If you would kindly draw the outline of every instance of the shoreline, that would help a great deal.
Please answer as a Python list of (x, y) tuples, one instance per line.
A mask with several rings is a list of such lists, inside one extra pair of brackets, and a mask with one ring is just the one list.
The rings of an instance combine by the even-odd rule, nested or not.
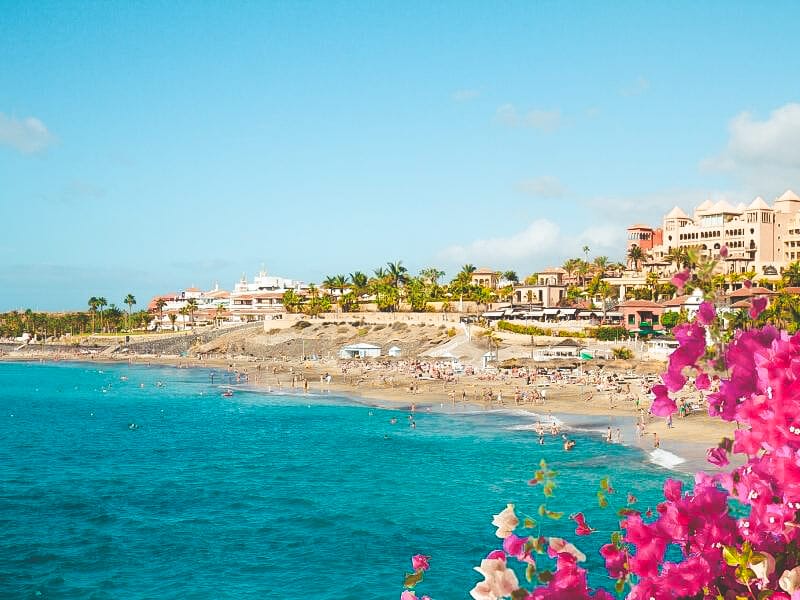
[[(416, 405), (420, 407), (469, 407), (478, 411), (523, 411), (541, 416), (544, 422), (554, 416), (568, 427), (603, 437), (605, 428), (620, 429), (624, 445), (642, 450), (644, 460), (671, 470), (693, 475), (698, 470), (710, 471), (715, 468), (706, 461), (706, 449), (716, 445), (722, 437), (733, 435), (734, 425), (699, 413), (675, 419), (671, 429), (663, 419), (649, 417), (645, 436), (637, 437), (636, 424), (642, 412), (631, 404), (620, 401), (614, 394), (592, 391), (589, 386), (571, 383), (540, 387), (546, 391), (546, 402), (514, 402), (514, 388), (519, 389), (520, 382), (504, 380), (486, 380), (477, 375), (463, 376), (454, 381), (416, 379), (395, 374), (389, 377), (379, 371), (354, 374), (343, 373), (338, 361), (243, 361), (234, 359), (135, 355), (120, 357), (68, 355), (39, 352), (25, 356), (1, 355), (0, 362), (48, 363), (71, 362), (78, 363), (131, 365), (220, 370), (236, 373), (242, 379), (235, 385), (257, 392), (290, 392), (332, 395), (376, 402), (376, 406), (393, 407)], [(653, 457), (653, 434), (657, 434), (660, 441), (659, 460)], [(484, 394), (489, 390), (501, 401), (486, 401)], [(678, 464), (666, 464), (675, 462), (669, 454), (684, 460)], [(322, 379), (327, 372), (333, 380), (328, 384)]]

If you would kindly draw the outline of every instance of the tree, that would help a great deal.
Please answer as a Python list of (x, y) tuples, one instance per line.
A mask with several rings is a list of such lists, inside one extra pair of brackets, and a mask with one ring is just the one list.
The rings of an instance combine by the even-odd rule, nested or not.
[(788, 265), (783, 272), (782, 277), (782, 281), (786, 286), (795, 287), (800, 286), (800, 261), (796, 261)]
[(445, 272), (441, 271), (434, 267), (428, 267), (428, 268), (421, 270), (419, 274), (420, 278), (425, 282), (433, 286), (438, 286), (438, 282), (440, 278), (444, 276)]
[(607, 256), (598, 256), (594, 258), (593, 264), (595, 268), (600, 274), (604, 276), (609, 265), (609, 260)]
[(360, 271), (349, 274), (350, 287), (355, 295), (359, 299), (368, 292), (369, 280), (366, 274)]
[(387, 275), (392, 285), (396, 291), (396, 304), (395, 309), (399, 308), (400, 295), (400, 289), (409, 279), (407, 272), (407, 268), (402, 265), (402, 261), (398, 261), (394, 263), (390, 262), (387, 263)]
[(103, 320), (104, 314), (103, 310), (108, 304), (108, 303), (105, 297), (99, 297), (95, 300), (97, 300), (99, 310), (100, 320), (100, 328), (102, 332), (104, 328)]
[(181, 307), (178, 312), (183, 318), (183, 329), (186, 330), (187, 328), (187, 323), (186, 318), (189, 313), (189, 312), (188, 304)]
[(284, 307), (289, 313), (293, 313), (297, 312), (302, 302), (302, 297), (295, 291), (290, 289), (283, 293), (282, 302)]
[(587, 244), (582, 247), (582, 252), (584, 253), (585, 257), (585, 262), (589, 263), (589, 256), (590, 248)]
[(198, 307), (197, 299), (191, 298), (186, 302), (186, 308), (190, 316), (190, 323), (194, 326), (194, 314)]
[(176, 331), (176, 328), (177, 314), (173, 312), (168, 315), (168, 317), (171, 323), (172, 329), (172, 331)]
[(93, 296), (88, 301), (89, 310), (92, 316), (92, 333), (96, 332), (95, 331), (95, 317), (97, 313), (100, 306), (100, 299)]
[(578, 258), (571, 258), (566, 260), (562, 266), (562, 267), (566, 272), (570, 280), (576, 272), (578, 267), (582, 261)]
[(167, 303), (164, 298), (158, 298), (155, 303), (155, 307), (159, 314), (159, 322), (158, 327), (160, 328), (163, 321), (163, 310)]
[(635, 244), (630, 247), (626, 256), (633, 265), (636, 272), (640, 271), (640, 264), (644, 257), (644, 252), (640, 246)]
[(124, 298), (124, 302), (128, 307), (128, 330), (131, 331), (131, 322), (132, 306), (136, 304), (136, 300), (134, 296), (130, 293)]
[(509, 270), (502, 273), (502, 278), (509, 282), (514, 283), (519, 283), (519, 278), (516, 272), (517, 271)]

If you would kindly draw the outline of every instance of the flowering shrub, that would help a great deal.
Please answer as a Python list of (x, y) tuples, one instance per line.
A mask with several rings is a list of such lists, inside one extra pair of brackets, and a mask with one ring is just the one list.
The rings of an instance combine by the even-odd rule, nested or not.
[[(711, 302), (703, 302), (694, 321), (677, 326), (674, 331), (679, 346), (670, 358), (662, 383), (653, 387), (652, 414), (667, 418), (678, 410), (673, 396), (693, 377), (696, 388), (710, 390), (712, 375), (721, 378), (718, 390), (708, 392), (709, 415), (739, 424), (733, 440), (725, 438), (707, 453), (709, 462), (721, 469), (713, 475), (697, 473), (691, 490), (674, 480), (665, 480), (662, 501), (654, 513), (635, 510), (635, 498), (628, 493), (627, 506), (620, 509), (620, 528), (600, 550), (613, 591), (589, 588), (585, 570), (578, 566), (585, 558), (578, 547), (560, 538), (517, 535), (519, 528), (532, 529), (536, 524), (528, 517), (521, 524), (511, 504), (493, 518), (498, 537), (503, 539), (502, 549), (492, 551), (476, 569), (484, 579), (469, 592), (474, 600), (604, 599), (624, 596), (632, 600), (656, 600), (680, 598), (800, 600), (800, 334), (793, 335), (769, 325), (724, 335), (720, 317)], [(539, 486), (546, 500), (539, 508), (540, 517), (561, 518), (562, 514), (550, 510), (545, 502), (553, 495), (555, 475), (543, 461), (530, 483)], [(572, 516), (578, 537), (596, 534), (580, 513)], [(600, 506), (608, 505), (608, 495), (615, 492), (606, 478), (597, 493)], [(528, 586), (520, 584), (508, 562), (524, 564)], [(755, 298), (749, 311), (754, 320), (767, 307), (767, 299)], [(741, 455), (742, 465), (725, 472), (731, 452)], [(690, 279), (686, 271), (672, 280), (679, 288)]]

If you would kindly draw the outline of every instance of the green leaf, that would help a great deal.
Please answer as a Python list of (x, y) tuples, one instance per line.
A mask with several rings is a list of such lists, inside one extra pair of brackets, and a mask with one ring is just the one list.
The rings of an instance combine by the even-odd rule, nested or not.
[(526, 568), (525, 575), (528, 582), (532, 582), (534, 576), (536, 572), (536, 568), (535, 564), (529, 564)]
[(535, 527), (536, 525), (536, 521), (529, 517), (526, 517), (524, 520), (523, 527), (527, 529), (531, 529)]
[(541, 516), (545, 516), (546, 510), (545, 506), (544, 504), (540, 504), (538, 510), (538, 515)]
[(625, 585), (625, 578), (620, 578), (620, 579), (616, 581), (615, 588), (615, 590), (617, 594), (621, 594), (623, 592)]
[(563, 512), (558, 512), (547, 510), (546, 511), (547, 516), (551, 519), (557, 520), (562, 518), (564, 514)]
[(722, 552), (723, 558), (728, 566), (739, 566), (741, 556), (735, 548), (728, 546), (723, 546)]
[(597, 494), (598, 501), (598, 505), (602, 508), (606, 508), (608, 506), (608, 502), (606, 497), (603, 493), (602, 491), (598, 491)]
[(605, 477), (600, 480), (600, 488), (604, 491), (608, 491), (610, 486), (608, 477)]
[(424, 577), (422, 569), (410, 574), (406, 574), (404, 580), (404, 586), (407, 588), (412, 588), (423, 580)]

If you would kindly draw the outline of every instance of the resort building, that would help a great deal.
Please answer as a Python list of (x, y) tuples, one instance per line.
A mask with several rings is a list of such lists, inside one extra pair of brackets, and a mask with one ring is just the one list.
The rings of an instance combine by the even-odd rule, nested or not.
[(471, 285), (474, 285), (482, 287), (486, 287), (493, 290), (497, 289), (500, 278), (500, 274), (498, 272), (488, 268), (481, 268), (472, 272), (470, 281)]
[(630, 332), (646, 332), (660, 327), (660, 318), (666, 308), (661, 304), (652, 301), (644, 300), (628, 300), (617, 305), (617, 310), (622, 314), (622, 325)]
[(518, 284), (513, 287), (512, 300), (512, 305), (534, 305), (541, 308), (552, 308), (557, 306), (565, 299), (567, 286), (563, 279), (566, 273), (564, 269), (548, 267), (538, 274), (535, 284)]
[[(750, 204), (733, 206), (724, 200), (713, 203), (708, 200), (695, 207), (690, 216), (677, 206), (664, 216), (661, 228), (652, 228), (642, 225), (628, 227), (628, 249), (637, 244), (645, 253), (644, 269), (664, 274), (678, 271), (678, 266), (672, 259), (676, 249), (693, 248), (703, 257), (720, 262), (719, 272), (729, 274), (755, 272), (755, 277), (776, 280), (788, 264), (800, 259), (800, 197), (789, 189), (770, 205), (758, 196)], [(720, 250), (724, 245), (729, 251), (726, 257), (721, 257)]]
[(301, 281), (268, 275), (263, 268), (251, 283), (243, 276), (235, 285), (231, 294), (229, 309), (233, 320), (262, 320), (265, 316), (284, 311), (282, 299), (285, 293), (290, 290), (294, 291), (300, 295), (306, 295), (308, 286)]

